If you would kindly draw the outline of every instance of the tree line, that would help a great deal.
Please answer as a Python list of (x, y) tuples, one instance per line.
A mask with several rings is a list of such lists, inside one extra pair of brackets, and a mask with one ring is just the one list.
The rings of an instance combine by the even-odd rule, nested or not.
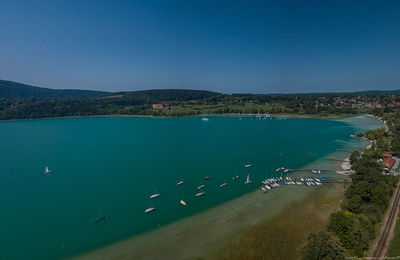
[(397, 177), (382, 174), (383, 167), (378, 160), (384, 152), (391, 152), (395, 154), (399, 154), (398, 140), (400, 127), (400, 122), (398, 118), (398, 112), (388, 114), (384, 114), (383, 118), (388, 126), (389, 130), (379, 129), (368, 131), (364, 135), (359, 134), (372, 141), (373, 146), (362, 153), (355, 151), (351, 154), (350, 159), (354, 172), (351, 176), (351, 183), (346, 189), (345, 194), (345, 198), (341, 206), (341, 210), (332, 214), (326, 228), (322, 231), (309, 237), (308, 242), (304, 249), (304, 259), (344, 259), (347, 257), (364, 257), (377, 234), (379, 224), (383, 219), (385, 212), (389, 205), (391, 197), (399, 180)]

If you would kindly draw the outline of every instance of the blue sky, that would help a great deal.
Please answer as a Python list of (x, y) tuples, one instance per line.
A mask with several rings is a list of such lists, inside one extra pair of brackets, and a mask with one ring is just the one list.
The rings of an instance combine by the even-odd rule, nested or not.
[(204, 0), (162, 1), (17, 1), (0, 1), (0, 78), (39, 86), (55, 88), (75, 88), (113, 91), (170, 88), (204, 89), (228, 93), (246, 92), (253, 93), (278, 93), (340, 91), (351, 91), (373, 89), (400, 89), (400, 1), (328, 1), (208, 1)]

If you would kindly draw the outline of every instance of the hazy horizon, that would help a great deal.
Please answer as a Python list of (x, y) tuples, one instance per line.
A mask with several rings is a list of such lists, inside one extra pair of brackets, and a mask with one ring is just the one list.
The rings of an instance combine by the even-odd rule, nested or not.
[(115, 2), (99, 1), (46, 1), (36, 4), (29, 1), (2, 1), (0, 12), (0, 32), (2, 39), (0, 46), (0, 78), (34, 86), (59, 89), (81, 89), (107, 91), (111, 92), (171, 88), (198, 89), (226, 93), (249, 93), (260, 94), (283, 93), (348, 92), (371, 90), (400, 90), (400, 19), (400, 1), (309, 1), (305, 2), (293, 1), (234, 1), (227, 3), (220, 1), (119, 1)]

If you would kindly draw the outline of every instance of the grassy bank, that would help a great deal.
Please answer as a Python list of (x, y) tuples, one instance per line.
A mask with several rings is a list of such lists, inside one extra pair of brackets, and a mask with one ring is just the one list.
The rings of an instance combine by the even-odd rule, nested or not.
[(330, 184), (320, 189), (316, 189), (304, 199), (291, 203), (280, 213), (251, 227), (240, 235), (234, 238), (230, 244), (219, 257), (222, 259), (297, 259), (301, 257), (301, 249), (307, 241), (308, 236), (312, 233), (320, 231), (328, 222), (330, 214), (337, 211), (344, 195), (344, 184)]

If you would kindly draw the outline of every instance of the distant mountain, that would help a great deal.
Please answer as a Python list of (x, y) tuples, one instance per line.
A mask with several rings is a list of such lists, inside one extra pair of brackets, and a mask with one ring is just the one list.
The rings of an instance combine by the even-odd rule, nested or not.
[(19, 83), (10, 81), (0, 80), (0, 98), (75, 98), (100, 97), (104, 97), (110, 94), (109, 92), (96, 91), (86, 90), (64, 89), (53, 89), (37, 87)]

